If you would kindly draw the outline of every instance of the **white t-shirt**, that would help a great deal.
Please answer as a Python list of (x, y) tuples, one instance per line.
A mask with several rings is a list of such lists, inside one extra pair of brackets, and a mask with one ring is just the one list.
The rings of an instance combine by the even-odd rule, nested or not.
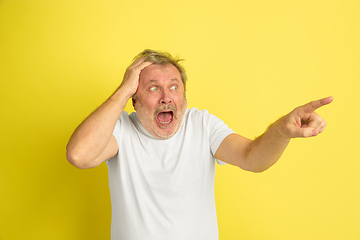
[[(177, 133), (167, 140), (158, 139), (149, 134), (143, 127), (139, 121), (136, 112), (129, 115), (124, 111), (120, 116), (113, 133), (118, 142), (119, 150), (118, 154), (111, 159), (107, 160), (112, 207), (112, 219), (111, 234), (112, 240), (218, 240), (218, 229), (215, 205), (214, 188), (215, 164), (214, 154), (224, 138), (234, 132), (222, 121), (205, 110), (201, 111), (195, 108), (186, 111), (182, 125)], [(225, 164), (219, 160), (218, 164)]]

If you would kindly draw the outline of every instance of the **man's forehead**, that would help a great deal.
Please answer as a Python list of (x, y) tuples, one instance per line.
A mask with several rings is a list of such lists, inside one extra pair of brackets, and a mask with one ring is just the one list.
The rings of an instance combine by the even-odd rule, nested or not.
[(165, 65), (155, 64), (150, 65), (144, 69), (142, 71), (140, 75), (140, 80), (144, 80), (147, 82), (153, 82), (162, 80), (179, 81), (180, 81), (181, 77), (180, 73), (176, 67), (169, 63)]

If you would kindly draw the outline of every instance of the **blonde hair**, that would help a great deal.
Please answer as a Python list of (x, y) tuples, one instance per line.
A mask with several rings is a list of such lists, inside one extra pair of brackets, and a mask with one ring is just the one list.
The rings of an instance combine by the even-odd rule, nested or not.
[(184, 68), (179, 62), (183, 61), (185, 59), (181, 59), (177, 57), (174, 58), (172, 55), (167, 52), (155, 51), (156, 50), (145, 49), (145, 50), (138, 54), (133, 60), (135, 60), (141, 57), (145, 57), (145, 61), (147, 61), (151, 62), (155, 64), (165, 65), (170, 63), (171, 64), (177, 68), (180, 74), (184, 87), (184, 89), (186, 89), (186, 85), (187, 77), (186, 72)]

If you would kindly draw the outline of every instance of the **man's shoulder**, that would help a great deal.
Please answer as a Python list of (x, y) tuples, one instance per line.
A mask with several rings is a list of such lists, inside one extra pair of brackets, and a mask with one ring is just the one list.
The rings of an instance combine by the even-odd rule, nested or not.
[(137, 119), (137, 114), (136, 112), (132, 112), (128, 113), (127, 111), (123, 111), (120, 116), (119, 118), (120, 122), (122, 120), (129, 121), (127, 120), (133, 121)]
[(200, 115), (198, 116), (208, 114), (210, 113), (205, 109), (199, 110), (199, 109), (195, 107), (191, 107), (193, 108), (188, 109), (189, 114), (196, 115)]
[(187, 110), (186, 119), (187, 120), (185, 120), (187, 124), (195, 125), (199, 128), (203, 128), (203, 127), (207, 128), (215, 123), (220, 120), (212, 114), (207, 111), (206, 109), (200, 110), (197, 108), (193, 107), (193, 108)]
[(213, 117), (214, 117), (214, 115), (210, 113), (209, 112), (209, 111), (205, 109), (200, 110), (197, 108), (193, 107), (190, 109), (188, 109), (188, 114), (187, 114), (190, 119), (209, 119)]
[(137, 126), (138, 122), (138, 117), (136, 112), (131, 112), (129, 113), (125, 111), (123, 111), (120, 116), (117, 122), (117, 127), (122, 128), (126, 128), (133, 127)]

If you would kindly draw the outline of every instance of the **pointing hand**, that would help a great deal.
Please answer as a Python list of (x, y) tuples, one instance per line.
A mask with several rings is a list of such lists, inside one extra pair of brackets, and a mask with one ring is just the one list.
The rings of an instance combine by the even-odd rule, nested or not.
[(317, 109), (332, 102), (334, 97), (328, 97), (319, 100), (313, 101), (302, 106), (297, 107), (293, 111), (279, 119), (275, 124), (277, 130), (282, 136), (287, 138), (306, 137), (310, 137), (315, 136), (324, 131), (327, 124), (315, 111)]

